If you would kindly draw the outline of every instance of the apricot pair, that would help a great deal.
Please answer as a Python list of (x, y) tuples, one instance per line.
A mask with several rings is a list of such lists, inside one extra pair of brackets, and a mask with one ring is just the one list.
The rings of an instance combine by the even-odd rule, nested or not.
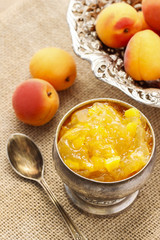
[(143, 80), (147, 81), (154, 80), (160, 78), (160, 37), (155, 33), (151, 30), (145, 30), (137, 33), (131, 38), (127, 46), (124, 57), (124, 62), (125, 70), (133, 79), (138, 80)]
[(157, 34), (160, 30), (160, 0), (142, 0), (142, 12), (144, 21), (148, 29), (137, 33), (131, 38), (127, 46), (124, 57), (124, 62), (125, 70), (130, 76), (136, 80), (143, 80), (147, 81), (154, 80), (160, 78), (160, 38), (158, 34)]
[(57, 111), (59, 106), (59, 97), (56, 91), (65, 90), (73, 84), (76, 77), (76, 66), (74, 60), (71, 55), (67, 52), (59, 48), (45, 48), (38, 51), (32, 58), (30, 62), (30, 71), (33, 77), (33, 78), (26, 81), (20, 84), (16, 89), (13, 95), (12, 100), (12, 105), (18, 119), (27, 124), (35, 126), (40, 126), (45, 124), (51, 120)]

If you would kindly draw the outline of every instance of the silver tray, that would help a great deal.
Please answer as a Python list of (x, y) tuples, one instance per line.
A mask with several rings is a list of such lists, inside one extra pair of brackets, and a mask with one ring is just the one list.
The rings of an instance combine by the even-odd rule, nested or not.
[[(95, 29), (95, 21), (98, 14), (104, 6), (116, 2), (122, 2), (119, 0), (71, 0), (69, 6), (67, 14), (67, 20), (69, 24), (73, 44), (73, 48), (76, 54), (80, 56), (83, 59), (90, 61), (92, 70), (97, 78), (109, 84), (118, 88), (126, 94), (137, 101), (152, 106), (160, 108), (160, 89), (157, 88), (157, 83), (160, 88), (160, 80), (151, 83), (137, 82), (127, 75), (124, 70), (123, 59), (124, 49), (114, 49), (104, 46), (98, 38)], [(141, 8), (141, 1), (135, 0), (127, 0), (124, 1), (134, 6), (137, 10)]]

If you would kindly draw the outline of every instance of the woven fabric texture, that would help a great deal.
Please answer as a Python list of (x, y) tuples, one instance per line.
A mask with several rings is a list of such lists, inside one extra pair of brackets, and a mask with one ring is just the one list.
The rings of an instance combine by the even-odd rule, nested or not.
[[(24, 179), (20, 177), (12, 170), (6, 155), (6, 146), (7, 140), (12, 133), (18, 132), (26, 134), (34, 140), (39, 147), (44, 157), (45, 167), (45, 178), (48, 184), (66, 210), (79, 227), (86, 237), (90, 240), (156, 240), (160, 239), (160, 164), (159, 160), (160, 156), (160, 109), (149, 107), (133, 100), (117, 89), (95, 78), (94, 74), (92, 73), (90, 63), (76, 56), (72, 48), (72, 43), (68, 24), (66, 18), (69, 0), (23, 0), (0, 15), (0, 110), (1, 108), (0, 120), (1, 129), (0, 138), (0, 240), (67, 240), (72, 239), (71, 236), (57, 211), (41, 187), (36, 183)], [(110, 97), (119, 99), (128, 102), (141, 110), (149, 119), (156, 133), (157, 149), (157, 159), (153, 174), (141, 191), (135, 203), (126, 211), (115, 217), (103, 217), (93, 216), (84, 213), (73, 206), (66, 196), (62, 182), (54, 168), (52, 157), (53, 138), (59, 121), (66, 112), (72, 107), (82, 101), (100, 97)], [(49, 46), (59, 47), (71, 53), (76, 62), (78, 74), (74, 85), (70, 88), (59, 93), (60, 99), (60, 108), (52, 120), (46, 125), (39, 127), (34, 127), (26, 125), (16, 119), (12, 106), (12, 95), (17, 85), (31, 77), (29, 70), (29, 62), (33, 54), (38, 50)]]

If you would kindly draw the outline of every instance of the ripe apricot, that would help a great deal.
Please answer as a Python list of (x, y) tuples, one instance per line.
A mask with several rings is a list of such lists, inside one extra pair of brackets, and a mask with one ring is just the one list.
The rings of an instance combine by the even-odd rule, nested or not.
[(51, 120), (55, 114), (59, 106), (59, 99), (58, 95), (56, 91), (51, 84), (43, 80), (39, 79), (29, 79), (18, 86), (13, 94), (12, 101), (13, 108), (18, 119), (23, 122), (30, 125), (36, 126), (40, 126), (45, 124)]
[(141, 25), (141, 30), (151, 29), (151, 28), (146, 22), (144, 18), (144, 15), (142, 11), (138, 11), (138, 15), (140, 19), (142, 26)]
[(72, 56), (67, 52), (59, 48), (56, 48), (50, 47), (48, 48), (44, 48), (40, 50), (31, 58), (30, 65), (30, 69), (31, 75), (35, 78), (39, 78), (47, 81), (58, 91), (63, 90), (68, 88), (74, 83), (76, 76), (76, 65), (74, 60)]
[(143, 0), (142, 3), (142, 9), (144, 16), (145, 20), (149, 26), (155, 30), (160, 31), (160, 0)]
[(160, 38), (156, 33), (151, 30), (144, 30), (135, 34), (130, 40), (127, 46), (124, 56), (124, 65), (126, 73), (128, 73), (133, 79), (138, 80), (146, 80), (144, 81), (154, 80), (158, 79), (160, 76), (160, 67), (159, 62), (160, 64)]
[(118, 48), (126, 46), (131, 37), (137, 32), (141, 30), (141, 22), (139, 17), (138, 16), (138, 12), (130, 5), (124, 2), (120, 2), (118, 3), (114, 3), (108, 6), (101, 11), (97, 18), (96, 23), (96, 31), (98, 36), (103, 43), (108, 46), (114, 48)]

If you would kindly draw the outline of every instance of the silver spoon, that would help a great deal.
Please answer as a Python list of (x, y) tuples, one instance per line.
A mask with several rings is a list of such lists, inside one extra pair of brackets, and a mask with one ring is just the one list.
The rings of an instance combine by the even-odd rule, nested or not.
[(17, 134), (12, 134), (8, 140), (7, 147), (7, 152), (8, 158), (12, 167), (16, 173), (25, 178), (38, 182), (44, 189), (61, 215), (69, 230), (74, 240), (88, 240), (82, 234), (63, 208), (57, 200), (55, 196), (51, 191), (43, 177), (44, 169), (43, 159), (40, 150), (32, 140), (24, 134), (16, 133)]

